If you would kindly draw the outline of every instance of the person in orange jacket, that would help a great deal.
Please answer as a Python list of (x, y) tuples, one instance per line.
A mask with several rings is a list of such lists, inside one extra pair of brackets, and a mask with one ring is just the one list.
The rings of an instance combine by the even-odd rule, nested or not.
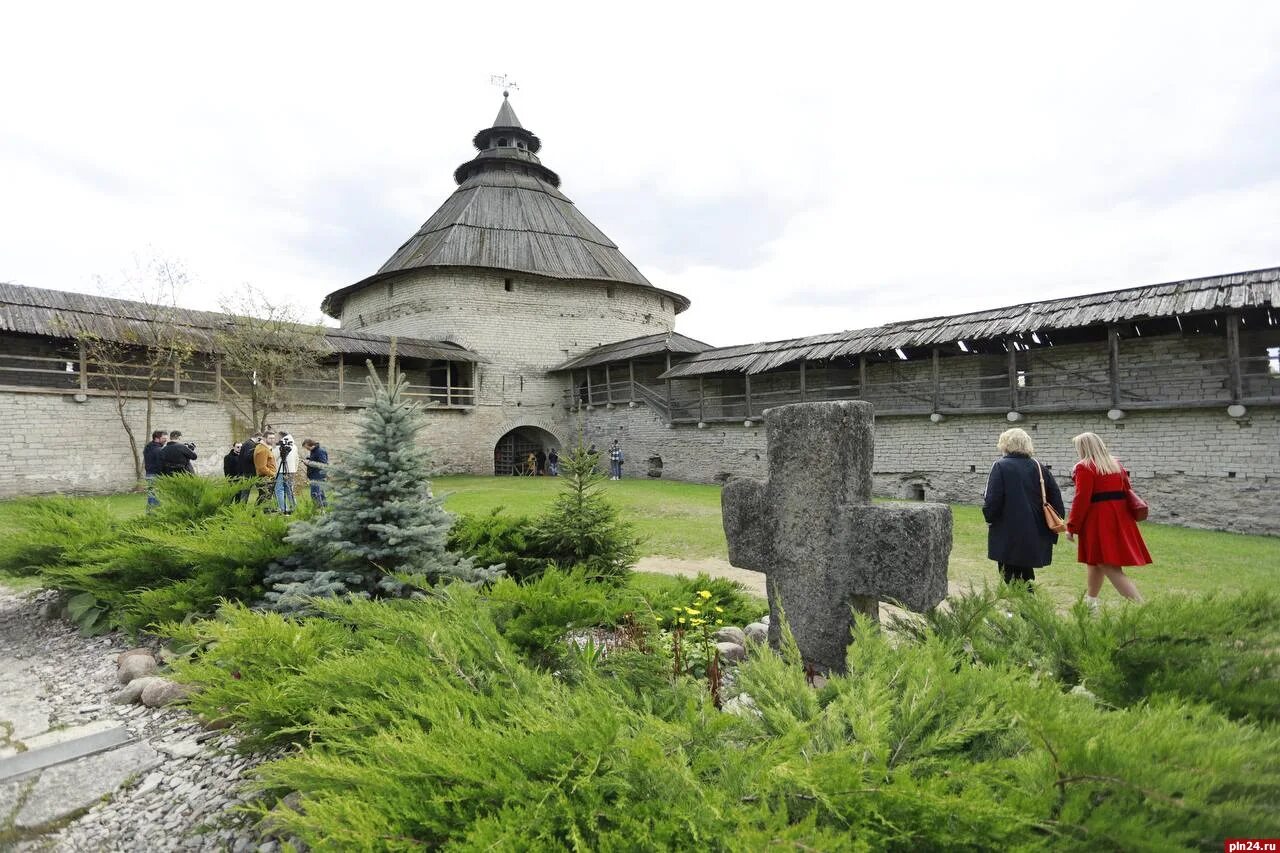
[(274, 503), (274, 482), (277, 471), (277, 462), (273, 449), (278, 441), (278, 435), (273, 431), (269, 431), (263, 434), (263, 440), (254, 448), (253, 457), (255, 473), (260, 478), (259, 489), (259, 504), (265, 507), (270, 511)]

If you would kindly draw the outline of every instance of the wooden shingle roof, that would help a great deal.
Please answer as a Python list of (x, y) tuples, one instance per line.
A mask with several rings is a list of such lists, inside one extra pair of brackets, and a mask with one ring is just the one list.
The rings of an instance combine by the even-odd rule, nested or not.
[[(321, 308), (332, 317), (340, 317), (343, 303), (348, 295), (377, 282), (413, 270), (441, 267), (491, 268), (553, 279), (628, 284), (649, 288), (672, 299), (678, 312), (689, 307), (688, 298), (655, 288), (604, 234), (558, 189), (559, 177), (542, 165), (536, 154), (537, 138), (522, 128), (506, 100), (497, 121), (512, 123), (512, 127), (493, 127), (480, 132), (475, 141), (481, 149), (474, 159), (460, 166), (454, 175), (460, 186), (441, 206), (371, 277), (327, 295)], [(528, 147), (488, 147), (492, 136), (509, 130), (516, 131)]]
[(668, 352), (683, 355), (698, 353), (711, 349), (710, 345), (677, 333), (672, 332), (646, 336), (598, 346), (553, 368), (552, 372), (580, 369), (608, 363), (620, 362)]
[[(0, 283), (0, 333), (14, 333), (68, 339), (82, 331), (95, 333), (109, 340), (128, 342), (148, 339), (147, 326), (156, 322), (178, 323), (186, 330), (194, 347), (201, 352), (217, 352), (216, 336), (228, 327), (228, 314), (180, 308), (159, 310), (145, 303), (88, 294)], [(396, 352), (403, 357), (487, 363), (488, 359), (453, 343), (396, 337)], [(344, 329), (325, 329), (326, 344), (334, 353), (387, 356), (390, 351), (391, 337)]]
[(1280, 267), (1103, 292), (948, 316), (890, 323), (881, 326), (764, 343), (741, 345), (707, 350), (671, 368), (661, 378), (680, 378), (731, 372), (757, 374), (804, 360), (818, 361), (841, 357), (966, 341), (988, 340), (1028, 334), (1041, 330), (1065, 329), (1251, 307), (1280, 307)]

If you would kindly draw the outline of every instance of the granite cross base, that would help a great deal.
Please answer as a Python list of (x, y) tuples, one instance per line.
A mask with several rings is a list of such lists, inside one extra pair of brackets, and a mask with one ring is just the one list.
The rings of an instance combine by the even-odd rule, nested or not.
[(768, 481), (737, 479), (728, 482), (722, 494), (723, 521), (732, 565), (765, 573), (770, 609), (770, 641), (777, 647), (783, 611), (805, 661), (823, 672), (844, 670), (854, 610), (876, 619), (880, 600), (891, 600), (917, 612), (930, 609), (945, 599), (952, 534), (952, 513), (946, 504), (871, 504), (874, 421), (873, 407), (867, 402), (846, 401), (782, 406), (765, 411), (768, 451)]

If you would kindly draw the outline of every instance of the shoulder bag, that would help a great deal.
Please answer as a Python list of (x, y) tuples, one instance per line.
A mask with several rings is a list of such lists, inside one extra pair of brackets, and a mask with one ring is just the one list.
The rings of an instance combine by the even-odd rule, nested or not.
[(1125, 486), (1126, 484), (1125, 496), (1126, 504), (1134, 520), (1139, 522), (1147, 520), (1149, 513), (1149, 504), (1141, 498), (1132, 487), (1127, 471), (1125, 473)]
[(1046, 524), (1049, 530), (1056, 534), (1062, 534), (1067, 532), (1067, 525), (1047, 499), (1043, 470), (1038, 461), (1036, 461), (1040, 485), (1044, 518)]

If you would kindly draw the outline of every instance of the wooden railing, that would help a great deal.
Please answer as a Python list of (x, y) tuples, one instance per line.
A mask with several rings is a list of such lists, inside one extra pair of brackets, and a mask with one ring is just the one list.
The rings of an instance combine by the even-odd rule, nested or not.
[[(124, 396), (142, 398), (149, 394), (153, 399), (222, 402), (225, 395), (251, 396), (252, 379), (248, 376), (224, 374), (219, 365), (208, 367), (184, 366), (174, 374), (156, 378), (149, 377), (141, 366), (127, 364), (105, 367), (73, 354), (63, 357), (22, 355), (0, 352), (0, 390), (24, 393), (62, 393), (86, 397), (115, 395), (118, 389)], [(364, 381), (346, 381), (340, 370), (336, 377), (309, 377), (293, 379), (282, 388), (282, 396), (305, 406), (360, 407), (368, 404), (369, 390)], [(476, 406), (476, 390), (473, 386), (412, 384), (407, 387), (407, 396), (432, 409), (468, 409)]]

